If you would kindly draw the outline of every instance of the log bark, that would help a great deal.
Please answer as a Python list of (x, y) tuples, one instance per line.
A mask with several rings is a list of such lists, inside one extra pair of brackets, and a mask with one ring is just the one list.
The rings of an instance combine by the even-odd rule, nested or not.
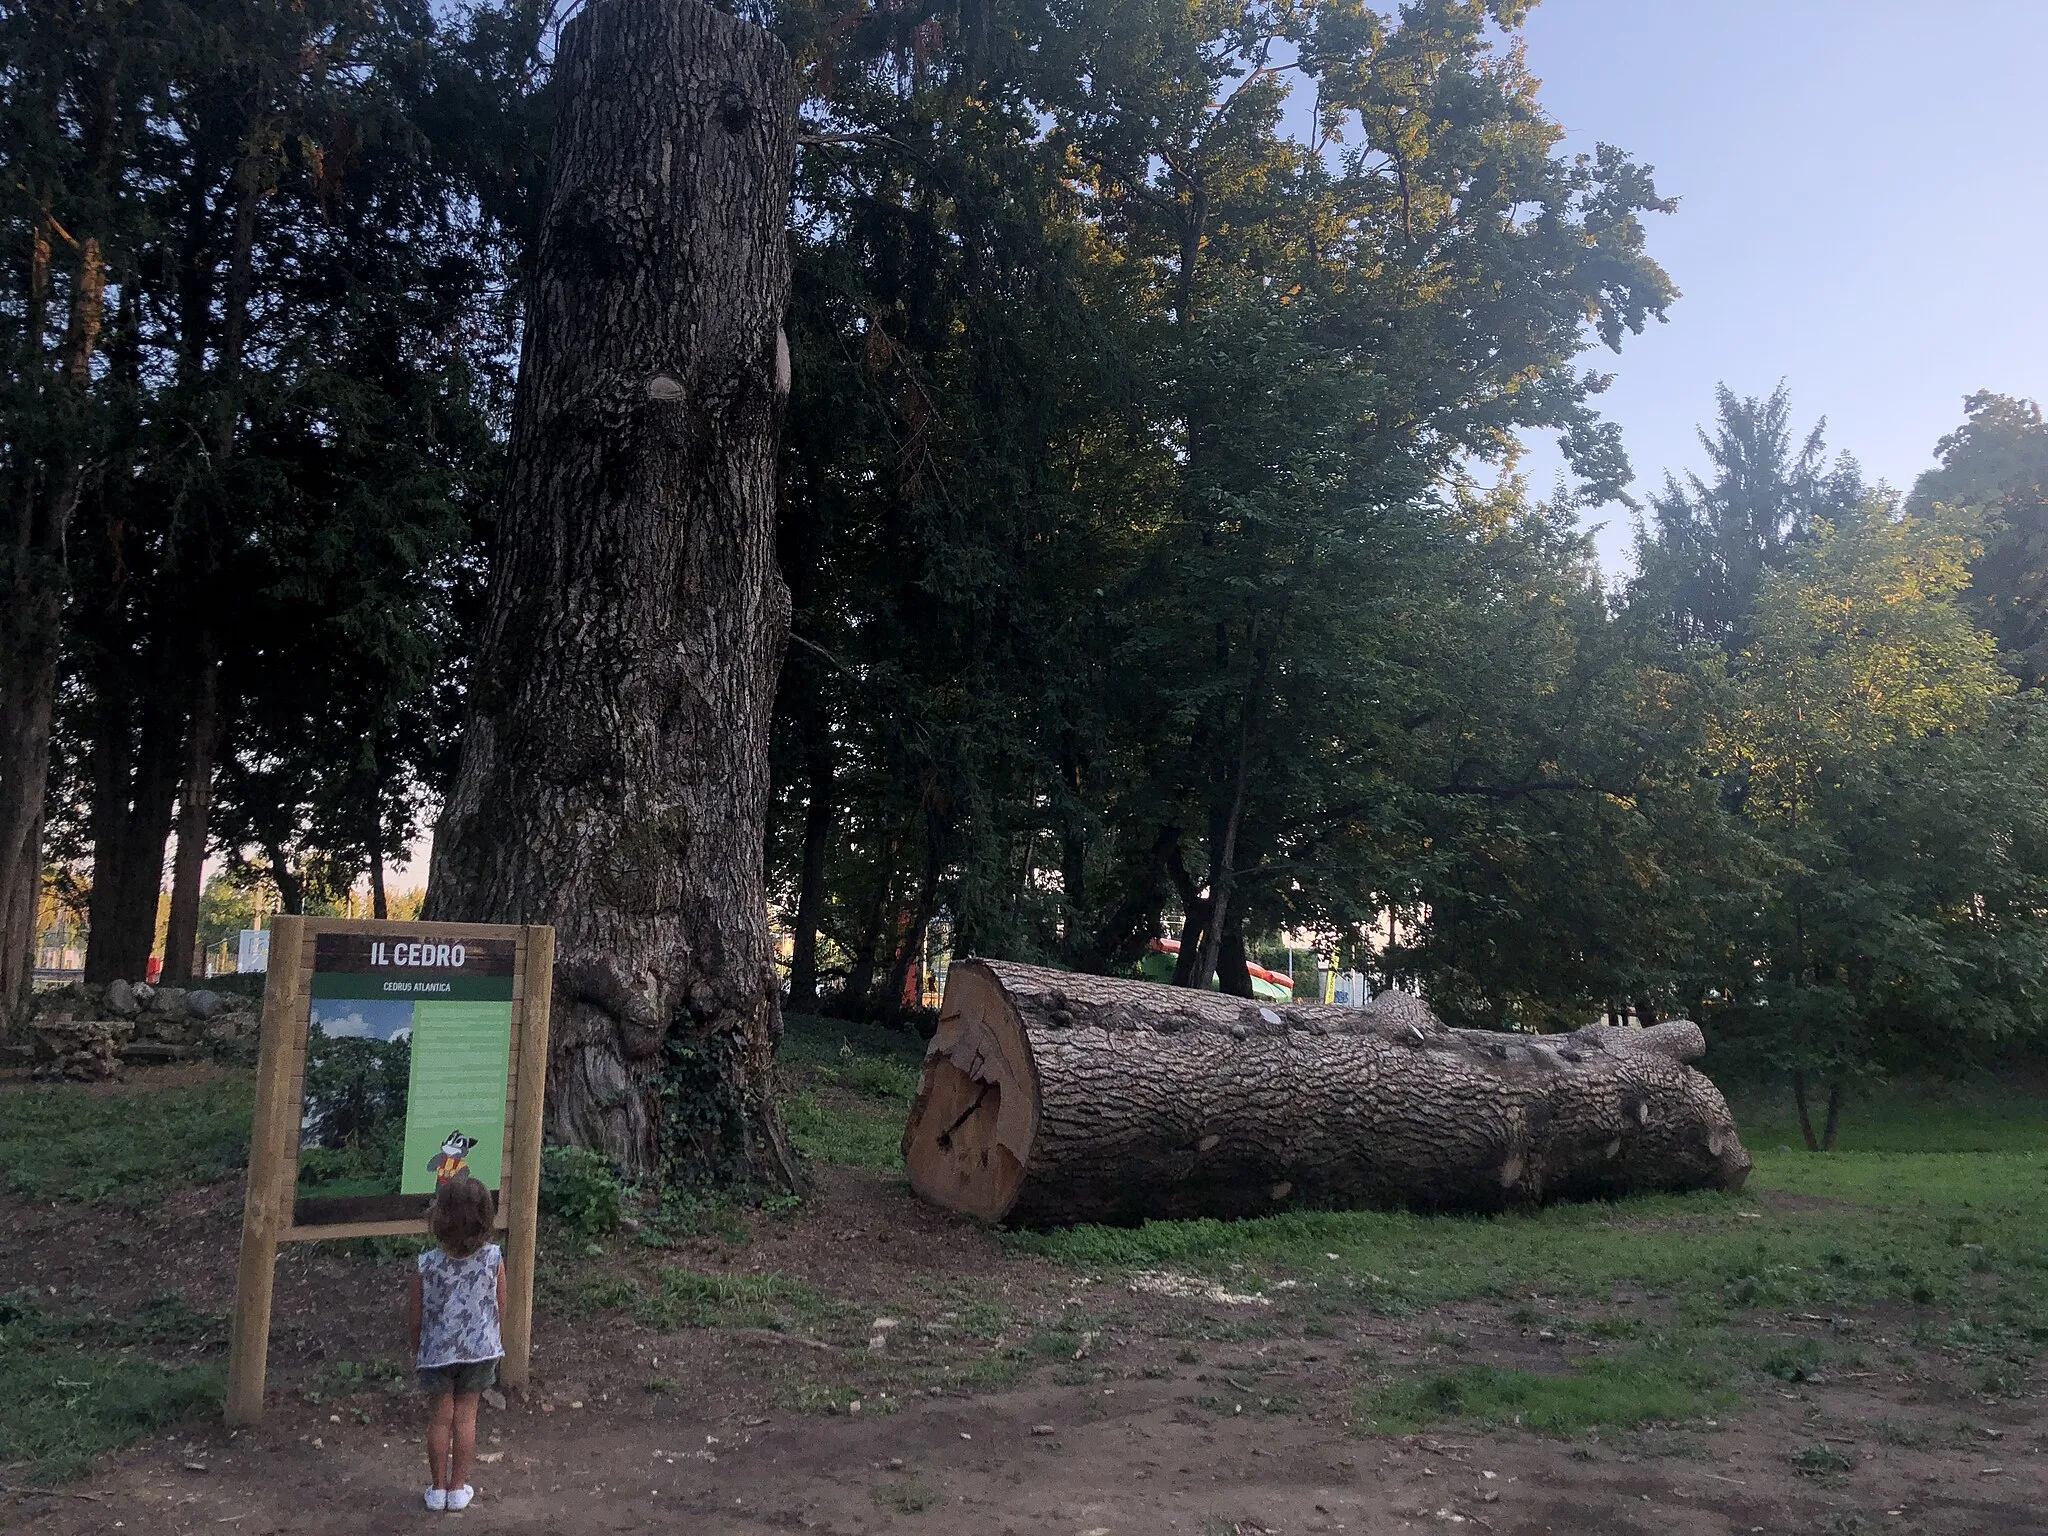
[(956, 963), (901, 1145), (914, 1190), (928, 1201), (991, 1221), (1027, 1226), (1269, 1214), (1290, 1209), (1375, 1207), (1488, 1211), (1564, 1198), (1612, 1197), (1639, 1191), (1741, 1187), (1751, 1164), (1721, 1093), (1688, 1062), (1704, 1054), (1703, 1032), (1686, 1020), (1643, 1031), (1592, 1026), (1569, 1035), (1533, 1036), (1445, 1028), (1419, 1000), (1392, 993), (1366, 1011), (1304, 1003), (1268, 1007), (1218, 994), (974, 959)]
[(771, 1049), (780, 1019), (763, 890), (769, 722), (789, 611), (775, 563), (775, 452), (789, 369), (780, 324), (791, 282), (786, 230), (794, 150), (794, 86), (786, 53), (770, 34), (691, 0), (596, 0), (565, 28), (554, 81), (562, 99), (536, 255), (487, 623), (475, 672), (458, 781), (437, 831), (429, 917), (555, 924), (558, 948), (547, 1115), (550, 1138), (599, 1150), (632, 1171), (789, 1187), (797, 1176), (770, 1094)]

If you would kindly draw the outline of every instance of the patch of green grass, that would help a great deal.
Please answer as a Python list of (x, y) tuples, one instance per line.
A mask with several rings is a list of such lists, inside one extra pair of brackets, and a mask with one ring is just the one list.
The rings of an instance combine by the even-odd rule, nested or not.
[(137, 1351), (137, 1342), (183, 1343), (188, 1335), (182, 1319), (204, 1317), (186, 1309), (175, 1326), (165, 1329), (170, 1309), (153, 1303), (134, 1319), (62, 1317), (46, 1314), (31, 1295), (0, 1296), (0, 1377), (7, 1385), (0, 1397), (0, 1465), (19, 1464), (30, 1483), (54, 1483), (81, 1476), (96, 1455), (196, 1415), (219, 1413), (225, 1376), (219, 1363), (164, 1365)]
[(0, 1168), (12, 1189), (33, 1199), (92, 1203), (108, 1199), (151, 1200), (168, 1188), (210, 1184), (229, 1177), (247, 1162), (254, 1079), (240, 1075), (146, 1091), (92, 1093), (77, 1085), (52, 1085), (0, 1092)]
[(777, 1054), (785, 1091), (779, 1105), (793, 1143), (806, 1155), (822, 1163), (886, 1172), (901, 1168), (900, 1143), (906, 1114), (920, 1077), (924, 1043), (916, 1034), (812, 1017), (790, 1016)]
[(1084, 1227), (1011, 1236), (1014, 1246), (1085, 1268), (1178, 1269), (1223, 1276), (1234, 1263), (1259, 1273), (1295, 1275), (1327, 1295), (1357, 1294), (1377, 1311), (1397, 1313), (1451, 1302), (1556, 1297), (1606, 1298), (1620, 1287), (1715, 1308), (1818, 1311), (1888, 1302), (1969, 1306), (2016, 1324), (2038, 1317), (2048, 1294), (2048, 1156), (2031, 1154), (1760, 1154), (1749, 1190), (1559, 1206), (1489, 1217), (1432, 1216), (1395, 1212), (1297, 1212), (1251, 1220), (1154, 1222), (1135, 1228)]
[(1792, 1453), (1789, 1459), (1797, 1470), (1806, 1475), (1821, 1476), (1845, 1473), (1854, 1469), (1855, 1459), (1846, 1452), (1826, 1443), (1813, 1442)]
[(815, 1068), (817, 1077), (822, 1081), (870, 1098), (880, 1100), (898, 1109), (906, 1109), (916, 1091), (920, 1078), (920, 1069), (889, 1058), (850, 1054), (839, 1065)]
[(905, 1117), (902, 1108), (882, 1110), (859, 1103), (832, 1099), (808, 1090), (780, 1101), (784, 1124), (794, 1145), (804, 1154), (822, 1163), (883, 1172), (901, 1168), (900, 1145)]
[(939, 1494), (927, 1484), (913, 1477), (888, 1480), (872, 1490), (875, 1502), (885, 1508), (906, 1514), (920, 1513), (933, 1507), (939, 1500)]
[(943, 1369), (938, 1375), (945, 1383), (981, 1391), (994, 1391), (1013, 1385), (1023, 1376), (1030, 1355), (1024, 1349), (1010, 1349), (997, 1354), (971, 1359), (958, 1367)]
[[(2048, 1100), (2033, 1092), (2017, 1091), (2005, 1080), (1981, 1079), (1952, 1083), (1898, 1082), (1883, 1084), (1850, 1098), (1843, 1107), (1837, 1146), (1839, 1152), (2048, 1152)], [(1777, 1084), (1769, 1089), (1739, 1090), (1730, 1096), (1745, 1143), (1751, 1150), (1804, 1149), (1790, 1087)], [(1824, 1100), (1811, 1104), (1817, 1132), (1824, 1115)]]
[(1802, 1340), (1793, 1345), (1768, 1348), (1757, 1365), (1764, 1374), (1787, 1383), (1803, 1383), (1821, 1375), (1821, 1359), (1823, 1351), (1814, 1340)]
[(869, 1416), (893, 1414), (901, 1410), (898, 1399), (877, 1393), (868, 1393), (854, 1386), (813, 1383), (800, 1383), (783, 1399), (798, 1412), (831, 1414), (862, 1413)]
[(686, 1187), (673, 1187), (663, 1192), (658, 1207), (646, 1218), (637, 1239), (640, 1247), (669, 1248), (686, 1238), (715, 1237), (733, 1246), (745, 1244), (750, 1232), (739, 1205), (715, 1192)]
[(201, 1312), (194, 1309), (176, 1292), (162, 1292), (146, 1301), (137, 1312), (127, 1317), (66, 1320), (72, 1337), (106, 1346), (167, 1349), (176, 1346), (188, 1351), (201, 1347), (225, 1348), (228, 1339), (225, 1315)]
[(915, 1032), (800, 1014), (785, 1015), (783, 1036), (777, 1051), (777, 1062), (786, 1067), (840, 1069), (858, 1058), (890, 1063), (908, 1073), (912, 1089), (925, 1051), (925, 1040)]
[(606, 1275), (580, 1282), (569, 1282), (544, 1270), (540, 1277), (542, 1290), (550, 1309), (560, 1308), (584, 1319), (605, 1311), (622, 1310), (634, 1307), (641, 1298), (641, 1288), (636, 1280), (626, 1275)]
[(659, 1287), (653, 1294), (637, 1294), (632, 1304), (637, 1319), (648, 1326), (666, 1329), (724, 1327), (747, 1327), (783, 1330), (829, 1320), (842, 1309), (808, 1284), (775, 1274), (703, 1275), (672, 1267), (661, 1272)]
[(367, 1361), (339, 1360), (324, 1362), (303, 1394), (308, 1402), (315, 1404), (334, 1398), (344, 1398), (371, 1391), (379, 1391), (388, 1396), (400, 1395), (406, 1388), (406, 1371), (398, 1362), (385, 1357), (375, 1357)]
[(1683, 1421), (1705, 1415), (1736, 1400), (1714, 1368), (1683, 1351), (1666, 1348), (1589, 1358), (1558, 1374), (1543, 1374), (1473, 1363), (1449, 1369), (1396, 1376), (1361, 1390), (1357, 1404), (1358, 1420), (1375, 1433), (1407, 1433), (1442, 1420), (1458, 1419), (1491, 1428), (1515, 1426), (1553, 1435), (1574, 1436), (1595, 1428), (1633, 1428), (1647, 1423)]

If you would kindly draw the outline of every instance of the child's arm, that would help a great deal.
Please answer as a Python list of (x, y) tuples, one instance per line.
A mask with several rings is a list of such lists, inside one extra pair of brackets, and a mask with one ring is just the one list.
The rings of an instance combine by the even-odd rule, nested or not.
[(507, 1299), (507, 1282), (505, 1268), (501, 1252), (496, 1274), (496, 1302), (499, 1318), (503, 1320)]
[[(406, 1311), (406, 1322), (411, 1351), (417, 1357), (420, 1345), (423, 1304), (423, 1281), (416, 1267), (410, 1278)], [(502, 1296), (502, 1278), (500, 1288)]]

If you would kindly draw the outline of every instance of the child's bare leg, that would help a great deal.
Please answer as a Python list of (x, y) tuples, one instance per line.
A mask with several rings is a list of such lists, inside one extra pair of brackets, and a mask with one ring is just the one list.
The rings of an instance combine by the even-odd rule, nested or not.
[[(429, 1418), (427, 1430), (427, 1447), (431, 1487), (442, 1489), (461, 1486), (459, 1482), (448, 1480), (455, 1419), (455, 1400), (451, 1393), (439, 1393), (428, 1397)], [(473, 1446), (475, 1404), (471, 1401), (471, 1450)]]
[(453, 1435), (453, 1464), (446, 1487), (458, 1489), (467, 1484), (475, 1452), (476, 1424), (481, 1393), (467, 1393), (452, 1397)]

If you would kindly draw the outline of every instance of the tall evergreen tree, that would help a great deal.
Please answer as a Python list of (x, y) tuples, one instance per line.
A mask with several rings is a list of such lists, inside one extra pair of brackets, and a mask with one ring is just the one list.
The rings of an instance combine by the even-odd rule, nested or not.
[(1965, 402), (1968, 421), (1937, 444), (1940, 466), (1921, 475), (1907, 504), (1913, 515), (1926, 518), (1938, 507), (1977, 509), (1985, 520), (1984, 549), (1972, 563), (1970, 597), (1987, 629), (1998, 639), (2002, 655), (2027, 688), (2038, 688), (2048, 676), (2048, 431), (2039, 406), (2031, 401), (1980, 391)]
[(1767, 576), (1786, 567), (1817, 520), (1854, 511), (1868, 493), (1857, 465), (1844, 455), (1828, 463), (1822, 421), (1795, 442), (1789, 392), (1782, 382), (1768, 397), (1739, 397), (1725, 385), (1716, 387), (1717, 418), (1713, 431), (1700, 430), (1698, 438), (1714, 469), (1711, 481), (1689, 471), (1683, 480), (1668, 472), (1637, 525), (1634, 604), (1661, 610), (1677, 644), (1708, 643), (1736, 651), (1746, 642), (1744, 623)]

